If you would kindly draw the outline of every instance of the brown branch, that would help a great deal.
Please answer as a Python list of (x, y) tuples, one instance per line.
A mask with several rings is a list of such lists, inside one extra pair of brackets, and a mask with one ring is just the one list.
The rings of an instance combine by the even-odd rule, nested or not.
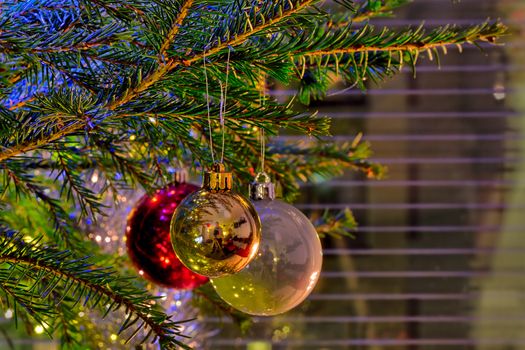
[(25, 105), (28, 103), (29, 103), (36, 99), (33, 97), (31, 97), (24, 100), (19, 101), (19, 102), (12, 106), (8, 108), (8, 109), (12, 111), (24, 106)]
[(187, 0), (181, 8), (180, 12), (171, 29), (161, 46), (160, 51), (160, 57), (166, 56), (166, 52), (169, 47), (173, 41), (173, 40), (178, 33), (182, 24), (184, 20), (187, 16), (190, 8), (193, 4), (193, 0)]
[[(384, 47), (376, 46), (360, 46), (336, 49), (328, 50), (321, 50), (306, 52), (295, 52), (290, 56), (297, 57), (305, 56), (308, 57), (313, 57), (330, 55), (354, 53), (373, 52), (404, 52), (425, 51), (437, 48), (454, 45), (462, 45), (471, 42), (467, 39), (463, 40), (465, 41), (459, 42), (442, 41), (433, 43), (412, 43), (401, 45), (393, 45)], [(489, 38), (478, 37), (477, 40), (484, 41), (490, 41)]]
[(0, 154), (0, 162), (22, 153), (25, 153), (46, 145), (50, 143), (58, 140), (66, 136), (74, 133), (83, 129), (87, 125), (85, 121), (76, 121), (76, 122), (46, 137), (38, 140), (33, 141), (29, 143), (16, 145), (14, 147), (3, 150)]

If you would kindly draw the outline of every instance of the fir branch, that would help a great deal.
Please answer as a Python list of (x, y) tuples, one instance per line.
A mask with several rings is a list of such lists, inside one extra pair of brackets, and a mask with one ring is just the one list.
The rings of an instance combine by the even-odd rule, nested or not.
[[(79, 234), (79, 228), (73, 221), (69, 212), (64, 209), (64, 203), (59, 199), (55, 198), (49, 194), (50, 190), (37, 181), (33, 175), (28, 173), (35, 168), (29, 166), (29, 161), (35, 161), (39, 163), (35, 158), (14, 158), (4, 163), (2, 172), (3, 178), (1, 193), (3, 197), (4, 203), (14, 202), (17, 205), (22, 205), (21, 195), (32, 201), (30, 206), (42, 208), (46, 217), (50, 218), (53, 226), (51, 230), (45, 232), (49, 239), (55, 242), (57, 246), (67, 249), (74, 249), (78, 252), (84, 254), (91, 254), (93, 251), (91, 243), (85, 242)], [(29, 227), (33, 233), (42, 233), (43, 227)], [(14, 193), (14, 198), (6, 198), (7, 193)], [(1, 218), (7, 222), (7, 218), (3, 217)], [(3, 213), (8, 214), (9, 210)]]
[(200, 55), (197, 55), (191, 58), (181, 60), (173, 58), (169, 59), (166, 64), (162, 64), (153, 72), (145, 78), (141, 79), (141, 83), (137, 86), (126, 92), (123, 97), (113, 102), (106, 106), (109, 110), (113, 110), (123, 105), (132, 100), (136, 97), (176, 68), (182, 65), (186, 67), (200, 61), (205, 57), (209, 57), (217, 54), (229, 47), (234, 47), (243, 44), (252, 36), (272, 27), (303, 10), (319, 0), (307, 0), (297, 1), (296, 6), (290, 1), (290, 9), (282, 12), (277, 16), (256, 26), (251, 26), (249, 30), (244, 33), (224, 42), (220, 42)]
[(361, 7), (355, 11), (357, 13), (352, 17), (350, 21), (341, 22), (336, 24), (337, 27), (345, 27), (354, 24), (364, 22), (376, 17), (389, 17), (393, 15), (393, 10), (394, 10), (411, 2), (413, 0), (388, 0), (384, 1), (378, 0), (371, 0), (363, 3)]
[(252, 318), (248, 315), (241, 312), (232, 307), (222, 300), (212, 287), (210, 283), (207, 283), (194, 290), (192, 296), (192, 301), (194, 305), (198, 306), (203, 313), (220, 317), (230, 317), (243, 333), (247, 331), (251, 326), (253, 322)]
[(4, 42), (0, 42), (0, 52), (7, 54), (15, 54), (19, 55), (21, 54), (62, 53), (79, 53), (83, 51), (88, 51), (96, 48), (110, 46), (115, 44), (119, 42), (123, 38), (117, 37), (108, 37), (98, 41), (92, 42), (85, 42), (79, 41), (77, 44), (68, 46), (47, 46), (43, 47), (39, 46), (25, 46), (27, 47), (20, 46), (12, 47), (14, 46), (9, 46)]
[(116, 2), (112, 0), (80, 0), (81, 3), (83, 3), (87, 10), (93, 10), (99, 13), (99, 8), (104, 9), (107, 14), (112, 17), (120, 21), (129, 23), (135, 20), (139, 20), (141, 16), (145, 16), (144, 6), (141, 1), (132, 1), (128, 0), (125, 2)]
[(353, 233), (357, 227), (357, 223), (350, 209), (348, 208), (332, 216), (327, 210), (320, 217), (312, 216), (310, 219), (316, 228), (318, 235), (322, 238), (328, 236), (337, 238), (346, 237), (354, 237)]
[(257, 25), (250, 24), (250, 29), (232, 39), (219, 43), (210, 49), (205, 51), (202, 55), (196, 56), (190, 59), (183, 60), (182, 62), (186, 67), (200, 60), (204, 57), (209, 57), (219, 53), (229, 47), (235, 47), (243, 44), (251, 37), (273, 27), (306, 9), (318, 1), (319, 0), (296, 0), (294, 1), (286, 1), (286, 3), (290, 8), (287, 10), (280, 10), (278, 15), (266, 21), (263, 21)]
[[(155, 298), (132, 286), (128, 279), (117, 277), (116, 272), (110, 269), (98, 269), (84, 259), (74, 259), (71, 253), (60, 251), (36, 241), (27, 243), (16, 233), (0, 227), (0, 262), (5, 263), (0, 270), (0, 288), (8, 293), (17, 305), (33, 316), (37, 320), (44, 324), (46, 318), (55, 316), (51, 312), (53, 303), (67, 303), (66, 296), (74, 297), (70, 307), (76, 306), (83, 299), (83, 304), (92, 308), (98, 307), (104, 309), (106, 313), (113, 310), (125, 309), (128, 317), (121, 327), (119, 334), (132, 327), (136, 329), (146, 328), (151, 330), (153, 341), (157, 340), (168, 349), (173, 349), (177, 346), (189, 349), (185, 344), (175, 338), (181, 335), (178, 322), (171, 321), (170, 317), (153, 307)], [(20, 281), (27, 281), (26, 288), (14, 288), (14, 283), (21, 287)], [(61, 296), (58, 300), (50, 297), (51, 293), (55, 293)], [(135, 324), (136, 320), (141, 320), (140, 324)], [(54, 283), (45, 283), (46, 280)], [(107, 309), (106, 304), (111, 305)]]
[(374, 27), (367, 26), (360, 30), (349, 40), (350, 44), (346, 47), (340, 44), (333, 47), (322, 48), (300, 52), (293, 52), (292, 56), (296, 57), (301, 56), (312, 57), (343, 54), (351, 54), (369, 52), (392, 52), (401, 53), (408, 52), (413, 54), (453, 45), (455, 46), (467, 43), (473, 44), (477, 42), (484, 42), (495, 43), (496, 38), (506, 33), (506, 28), (500, 23), (489, 23), (487, 22), (481, 25), (465, 28), (450, 26), (441, 27), (433, 30), (427, 33), (422, 26), (416, 29), (409, 29), (399, 32), (383, 29), (378, 35), (374, 34)]
[(28, 98), (20, 100), (15, 104), (9, 107), (9, 110), (13, 111), (18, 109), (32, 102), (37, 98), (34, 97), (28, 97)]
[[(105, 107), (109, 110), (113, 110), (123, 105), (132, 100), (156, 82), (160, 80), (163, 76), (180, 64), (171, 59), (167, 60), (163, 59), (155, 70), (146, 77), (140, 77), (140, 83), (124, 94), (121, 98), (110, 103)], [(167, 35), (160, 48), (160, 55), (165, 57), (166, 51), (176, 37), (180, 27), (188, 15), (189, 10), (193, 3), (193, 0), (188, 0), (183, 3), (180, 9), (171, 31)]]
[(99, 197), (90, 189), (84, 185), (84, 181), (79, 173), (75, 169), (80, 157), (72, 152), (64, 152), (63, 148), (61, 149), (55, 146), (55, 154), (58, 159), (58, 171), (56, 179), (62, 179), (61, 197), (64, 192), (67, 199), (73, 199), (74, 203), (80, 207), (81, 215), (86, 216), (90, 215), (92, 217), (101, 212), (101, 207), (103, 207)]
[[(2, 151), (0, 151), (0, 162), (18, 155), (29, 152), (59, 140), (66, 136), (73, 134), (79, 131), (84, 129), (87, 125), (86, 121), (79, 120), (75, 120), (67, 125), (52, 133), (48, 135), (22, 143), (7, 148), (3, 147)], [(90, 119), (88, 115), (86, 115), (86, 119)]]
[(183, 22), (188, 15), (190, 9), (193, 4), (194, 0), (185, 0), (179, 10), (179, 14), (174, 22), (170, 31), (167, 35), (160, 48), (159, 53), (161, 57), (166, 57), (167, 51), (169, 47), (173, 42), (176, 36), (179, 32), (181, 26), (182, 26)]

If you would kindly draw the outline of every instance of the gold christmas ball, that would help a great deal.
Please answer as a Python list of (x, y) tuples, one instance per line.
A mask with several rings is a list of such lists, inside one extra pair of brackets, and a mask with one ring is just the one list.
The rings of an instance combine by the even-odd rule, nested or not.
[(205, 174), (203, 188), (185, 198), (178, 206), (172, 218), (170, 231), (171, 239), (175, 253), (182, 263), (195, 273), (209, 277), (218, 277), (239, 272), (254, 258), (258, 250), (260, 240), (261, 224), (257, 213), (250, 201), (241, 195), (230, 191), (231, 185), (231, 173), (224, 173), (224, 168), (218, 168)]

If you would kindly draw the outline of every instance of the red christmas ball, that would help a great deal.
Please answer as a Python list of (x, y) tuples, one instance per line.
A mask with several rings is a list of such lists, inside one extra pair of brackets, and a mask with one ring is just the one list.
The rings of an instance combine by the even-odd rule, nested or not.
[(151, 196), (146, 194), (139, 200), (129, 215), (126, 230), (126, 241), (128, 254), (141, 275), (150, 281), (161, 286), (178, 289), (193, 289), (207, 282), (209, 278), (197, 274), (191, 271), (183, 265), (175, 254), (170, 238), (170, 223), (173, 213), (180, 202), (189, 194), (201, 188), (190, 183), (173, 183), (164, 188), (157, 190), (155, 194)]

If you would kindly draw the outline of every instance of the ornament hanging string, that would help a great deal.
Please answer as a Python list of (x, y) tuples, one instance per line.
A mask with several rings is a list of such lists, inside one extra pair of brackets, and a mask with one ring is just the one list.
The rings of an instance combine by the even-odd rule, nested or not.
[(204, 50), (203, 59), (203, 63), (205, 82), (206, 92), (207, 114), (209, 132), (210, 152), (211, 150), (212, 163), (215, 163), (214, 150), (213, 143), (212, 126), (210, 114), (210, 108), (209, 89), (209, 85), (206, 66), (206, 57), (205, 52)]
[[(264, 128), (260, 127), (259, 132), (260, 130), (260, 142), (261, 162), (261, 172), (264, 173), (265, 171), (265, 132)], [(263, 86), (263, 90), (261, 91), (260, 98), (260, 104), (263, 109), (264, 109), (265, 95), (265, 86)]]
[(223, 163), (224, 159), (225, 143), (225, 124), (226, 104), (227, 92), (229, 75), (230, 65), (230, 59), (231, 49), (232, 48), (228, 47), (228, 51), (226, 69), (226, 77), (225, 79), (224, 90), (221, 83), (221, 92), (220, 115), (220, 119), (222, 138), (221, 160), (220, 163)]
[[(229, 48), (228, 50), (226, 72), (226, 77), (224, 85), (219, 81), (220, 89), (220, 95), (219, 116), (221, 128), (222, 139), (221, 156), (220, 161), (221, 165), (224, 161), (225, 143), (225, 125), (226, 103), (227, 92), (229, 75), (230, 63), (230, 59), (231, 49)], [(212, 125), (210, 113), (209, 83), (207, 74), (206, 63), (206, 57), (204, 52), (203, 57), (203, 64), (205, 80), (206, 90), (207, 116), (209, 131), (210, 148), (211, 152), (212, 162), (215, 163), (215, 157), (213, 143), (213, 138)]]

